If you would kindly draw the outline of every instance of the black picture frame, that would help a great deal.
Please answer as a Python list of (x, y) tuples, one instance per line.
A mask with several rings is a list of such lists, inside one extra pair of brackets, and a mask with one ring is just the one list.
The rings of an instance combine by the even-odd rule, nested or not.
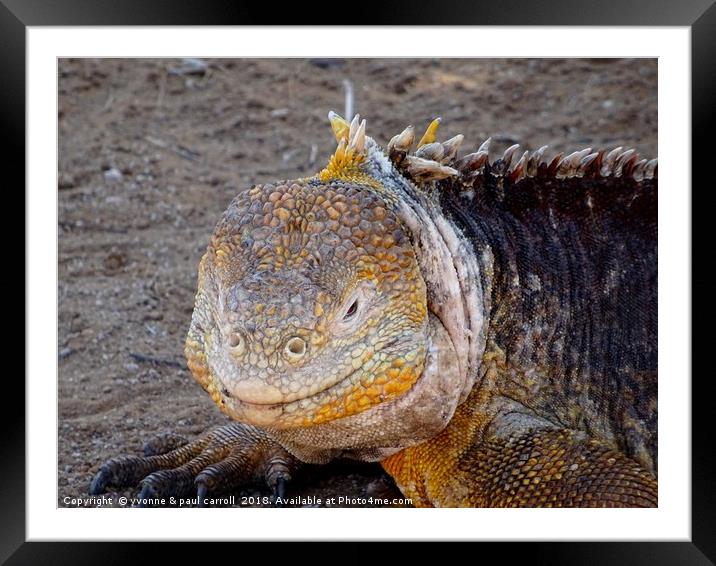
[[(125, 0), (120, 4), (112, 0), (0, 0), (0, 58), (1, 64), (0, 113), (3, 137), (10, 143), (3, 153), (8, 169), (15, 168), (19, 176), (16, 186), (24, 186), (25, 116), (25, 42), (27, 26), (136, 25), (185, 25), (334, 24), (341, 23), (381, 25), (587, 25), (690, 26), (692, 41), (692, 158), (694, 178), (707, 181), (703, 174), (713, 160), (710, 155), (716, 94), (716, 67), (712, 58), (716, 50), (716, 5), (713, 0), (645, 0), (589, 2), (585, 0), (563, 0), (547, 3), (525, 0), (462, 3), (455, 0), (425, 0), (419, 3), (401, 2), (371, 10), (355, 9), (356, 3), (346, 4), (343, 13), (326, 9), (323, 17), (301, 4), (284, 4), (281, 9), (265, 15), (258, 4), (223, 1), (212, 2)], [(690, 542), (633, 542), (495, 543), (511, 562), (562, 564), (713, 564), (716, 559), (716, 491), (711, 484), (716, 475), (714, 464), (712, 402), (708, 393), (709, 371), (692, 380), (692, 537)], [(141, 558), (148, 548), (136, 543), (114, 543), (25, 542), (25, 402), (25, 388), (19, 379), (4, 379), (4, 406), (13, 405), (17, 410), (13, 415), (3, 408), (0, 496), (0, 559), (9, 564), (122, 563)], [(703, 271), (701, 277), (692, 278), (692, 291), (704, 295), (715, 288)], [(710, 247), (706, 232), (692, 231), (694, 257), (708, 257), (706, 252), (699, 255), (694, 251)], [(708, 351), (707, 332), (691, 335), (698, 351)], [(691, 324), (710, 316), (710, 309), (698, 309)], [(708, 214), (708, 207), (692, 207), (694, 213)], [(689, 376), (662, 376), (662, 379), (685, 379)], [(163, 548), (164, 558), (171, 560), (170, 552)], [(712, 188), (705, 184), (702, 193)], [(15, 265), (24, 264), (20, 257)]]

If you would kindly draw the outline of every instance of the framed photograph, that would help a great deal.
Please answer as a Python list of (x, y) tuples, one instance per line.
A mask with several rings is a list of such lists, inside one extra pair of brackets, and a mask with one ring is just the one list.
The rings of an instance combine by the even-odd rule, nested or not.
[[(712, 462), (703, 384), (691, 378), (692, 167), (709, 162), (699, 133), (712, 115), (715, 73), (709, 59), (716, 9), (704, 2), (676, 8), (669, 5), (589, 6), (573, 1), (548, 16), (516, 6), (417, 10), (405, 22), (391, 14), (378, 26), (260, 26), (251, 21), (224, 21), (222, 11), (179, 4), (171, 9), (64, 2), (49, 6), (3, 0), (0, 38), (6, 78), (2, 117), (17, 144), (7, 163), (25, 163), (26, 241), (26, 384), (7, 399), (26, 399), (10, 430), (3, 467), (4, 557), (20, 565), (52, 554), (55, 563), (97, 560), (82, 542), (217, 540), (447, 540), (549, 543), (548, 563), (710, 563), (714, 556)], [(518, 552), (534, 555), (530, 545), (511, 546)]]

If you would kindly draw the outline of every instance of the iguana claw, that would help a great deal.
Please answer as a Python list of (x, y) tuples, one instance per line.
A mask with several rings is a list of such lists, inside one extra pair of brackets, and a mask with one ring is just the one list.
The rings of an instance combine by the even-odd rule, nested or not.
[[(154, 442), (152, 450), (145, 450), (146, 456), (125, 456), (112, 459), (104, 463), (92, 481), (89, 490), (92, 495), (102, 494), (108, 487), (127, 487), (140, 483), (139, 506), (148, 506), (163, 504), (160, 500), (189, 497), (195, 490), (198, 506), (208, 506), (211, 493), (224, 493), (246, 484), (262, 480), (282, 499), (285, 492), (285, 483), (301, 463), (257, 428), (238, 423), (234, 423), (211, 431), (195, 441), (184, 444), (175, 436), (165, 436), (165, 441)], [(156, 454), (162, 445), (169, 448), (167, 453)], [(179, 444), (178, 448), (170, 449)]]
[(136, 505), (138, 507), (145, 507), (149, 506), (145, 503), (149, 501), (156, 498), (156, 493), (154, 489), (148, 484), (143, 484), (142, 488), (138, 497), (139, 500)]
[(273, 496), (272, 501), (274, 507), (284, 507), (285, 490), (287, 481), (283, 475), (279, 475), (277, 478)]
[(198, 500), (197, 507), (208, 507), (208, 502), (207, 497), (208, 489), (206, 485), (202, 483), (203, 484), (198, 484), (197, 489), (197, 498)]

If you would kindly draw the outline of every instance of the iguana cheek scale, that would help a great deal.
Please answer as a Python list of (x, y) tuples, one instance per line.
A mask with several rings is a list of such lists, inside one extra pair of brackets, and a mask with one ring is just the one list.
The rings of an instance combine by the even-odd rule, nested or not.
[(475, 153), (459, 156), (463, 135), (437, 142), (438, 120), (433, 120), (417, 144), (412, 126), (391, 139), (384, 150), (366, 134), (366, 120), (348, 122), (332, 112), (328, 116), (338, 145), (327, 166), (313, 177), (256, 186), (238, 194), (219, 221), (199, 266), (198, 291), (185, 349), (190, 371), (220, 409), (237, 422), (184, 445), (154, 443), (153, 453), (143, 457), (119, 457), (104, 464), (92, 483), (91, 492), (142, 481), (142, 495), (215, 492), (261, 477), (279, 494), (301, 463), (325, 463), (339, 456), (380, 462), (403, 492), (421, 506), (656, 506), (656, 160), (640, 160), (633, 150), (581, 151), (544, 160), (545, 148), (519, 155), (515, 145), (490, 163), (488, 139)]

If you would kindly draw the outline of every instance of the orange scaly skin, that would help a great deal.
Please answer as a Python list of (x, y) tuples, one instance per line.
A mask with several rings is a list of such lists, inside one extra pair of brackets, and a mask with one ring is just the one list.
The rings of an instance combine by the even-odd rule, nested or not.
[(479, 409), (485, 405), (476, 389), (457, 410), (448, 427), (437, 436), (424, 443), (401, 451), (381, 462), (384, 469), (392, 476), (403, 493), (418, 507), (652, 507), (657, 505), (657, 484), (653, 475), (606, 443), (595, 439), (586, 439), (577, 433), (565, 430), (530, 432), (507, 439), (484, 434), (489, 420)]
[(655, 329), (656, 161), (639, 160), (633, 151), (582, 151), (543, 162), (543, 149), (517, 157), (515, 146), (490, 164), (486, 143), (475, 153), (458, 158), (462, 135), (441, 143), (435, 141), (439, 120), (433, 121), (413, 152), (415, 138), (412, 126), (393, 138), (384, 150), (365, 134), (365, 121), (349, 123), (331, 112), (329, 118), (339, 146), (326, 167), (314, 177), (252, 187), (236, 196), (218, 223), (199, 266), (198, 289), (185, 351), (190, 371), (220, 409), (237, 422), (178, 448), (172, 442), (147, 457), (121, 457), (105, 463), (93, 482), (91, 493), (141, 480), (143, 496), (198, 492), (202, 501), (209, 492), (229, 489), (252, 478), (262, 478), (279, 494), (301, 463), (324, 463), (339, 456), (379, 462), (416, 506), (656, 506), (656, 333)]

